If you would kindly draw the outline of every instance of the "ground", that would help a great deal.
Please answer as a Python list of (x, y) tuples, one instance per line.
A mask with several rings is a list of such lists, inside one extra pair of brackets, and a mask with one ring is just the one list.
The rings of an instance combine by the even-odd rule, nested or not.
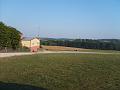
[(117, 53), (115, 54), (120, 54), (120, 51), (108, 50), (101, 50), (89, 49), (77, 48), (71, 47), (57, 46), (42, 46), (42, 47), (39, 52), (21, 52), (7, 53), (0, 53), (0, 57), (9, 57), (14, 56), (29, 55), (35, 54), (38, 53), (36, 54), (45, 53), (43, 54), (48, 53), (76, 53), (91, 54), (112, 54)]
[(50, 53), (48, 54), (39, 54), (23, 56), (18, 56), (6, 58), (0, 58), (0, 90), (5, 86), (7, 88), (12, 88), (12, 90), (18, 90), (18, 86), (21, 90), (119, 90), (120, 86), (120, 54), (94, 54), (90, 54), (70, 53), (63, 53), (65, 54), (60, 53), (54, 54), (56, 53)]
[(90, 49), (77, 48), (71, 47), (59, 46), (46, 46), (42, 45), (42, 48), (46, 50), (55, 51), (77, 51), (84, 50), (85, 51)]
[(46, 46), (42, 45), (42, 48), (49, 51), (74, 51), (87, 52), (110, 52), (108, 53), (113, 52), (111, 53), (115, 52), (116, 53), (120, 53), (120, 51), (110, 50), (101, 50), (95, 49), (91, 49), (77, 48), (72, 47), (58, 46)]

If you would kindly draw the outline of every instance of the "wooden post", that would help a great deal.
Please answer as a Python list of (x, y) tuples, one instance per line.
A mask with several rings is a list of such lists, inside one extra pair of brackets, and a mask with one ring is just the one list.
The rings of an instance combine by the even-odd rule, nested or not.
[(7, 47), (5, 47), (5, 51), (7, 54)]

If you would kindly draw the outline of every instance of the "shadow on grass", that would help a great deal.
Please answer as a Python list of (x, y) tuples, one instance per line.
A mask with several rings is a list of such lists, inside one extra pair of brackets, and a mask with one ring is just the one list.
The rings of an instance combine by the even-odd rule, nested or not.
[(24, 85), (13, 83), (5, 83), (0, 81), (0, 90), (48, 90), (40, 87), (37, 87), (29, 85)]

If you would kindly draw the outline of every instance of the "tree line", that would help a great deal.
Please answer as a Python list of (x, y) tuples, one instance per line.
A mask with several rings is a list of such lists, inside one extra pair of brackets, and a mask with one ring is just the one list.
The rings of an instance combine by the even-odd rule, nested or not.
[(53, 40), (55, 39), (51, 40), (43, 40), (41, 41), (43, 45), (47, 45), (58, 46), (62, 46), (73, 47), (80, 48), (93, 49), (108, 50), (120, 50), (120, 40), (116, 39), (100, 39), (96, 40), (90, 39), (80, 39), (66, 40), (58, 40), (60, 39), (56, 40), (57, 39)]
[(10, 48), (14, 50), (20, 47), (21, 31), (20, 33), (17, 29), (10, 26), (5, 25), (3, 22), (0, 22), (0, 50), (4, 49), (8, 50), (6, 49)]

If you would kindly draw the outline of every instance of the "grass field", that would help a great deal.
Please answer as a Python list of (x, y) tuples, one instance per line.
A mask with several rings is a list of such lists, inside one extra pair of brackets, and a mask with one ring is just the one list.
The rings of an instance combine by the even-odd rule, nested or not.
[(34, 55), (28, 56), (23, 56), (7, 58), (0, 58), (0, 90), (4, 89), (9, 90), (57, 90), (120, 90), (120, 54), (103, 55), (101, 54), (53, 54), (38, 54)]

